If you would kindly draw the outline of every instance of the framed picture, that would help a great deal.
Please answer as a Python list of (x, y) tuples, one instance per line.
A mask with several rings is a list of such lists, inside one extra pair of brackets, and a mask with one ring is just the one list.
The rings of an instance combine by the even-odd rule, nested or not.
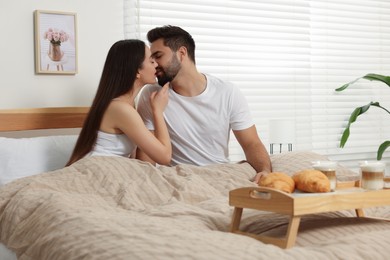
[(76, 27), (77, 17), (75, 13), (66, 12), (50, 11), (36, 10), (34, 14), (34, 27), (35, 41), (35, 70), (37, 74), (77, 74), (77, 32)]

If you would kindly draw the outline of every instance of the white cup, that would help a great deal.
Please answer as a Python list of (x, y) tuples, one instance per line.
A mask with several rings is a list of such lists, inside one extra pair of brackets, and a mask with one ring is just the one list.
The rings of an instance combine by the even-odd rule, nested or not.
[(313, 168), (320, 171), (326, 175), (330, 182), (330, 189), (331, 191), (335, 191), (336, 190), (337, 182), (336, 174), (337, 162), (331, 161), (313, 161), (312, 164)]
[(376, 161), (365, 161), (360, 163), (361, 179), (361, 187), (368, 190), (376, 190), (383, 189), (384, 185), (385, 165), (384, 163)]

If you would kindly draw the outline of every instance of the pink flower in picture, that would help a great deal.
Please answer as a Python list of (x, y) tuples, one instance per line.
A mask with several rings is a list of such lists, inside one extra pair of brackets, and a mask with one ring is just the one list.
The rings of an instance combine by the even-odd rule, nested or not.
[(50, 28), (45, 32), (44, 33), (43, 38), (46, 40), (48, 40), (53, 44), (61, 45), (61, 43), (67, 41), (69, 38), (69, 36), (65, 31), (56, 29), (57, 28)]

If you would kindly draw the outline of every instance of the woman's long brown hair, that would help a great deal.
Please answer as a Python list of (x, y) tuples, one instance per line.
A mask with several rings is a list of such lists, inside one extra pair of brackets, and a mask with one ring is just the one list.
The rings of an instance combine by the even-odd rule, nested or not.
[(93, 148), (96, 142), (103, 116), (107, 108), (112, 100), (126, 93), (133, 88), (137, 73), (142, 66), (145, 56), (145, 42), (138, 40), (132, 39), (130, 40), (122, 40), (115, 43), (108, 52), (97, 91), (89, 112), (84, 123), (77, 141), (71, 156), (66, 166), (68, 166), (79, 160), (89, 153)]

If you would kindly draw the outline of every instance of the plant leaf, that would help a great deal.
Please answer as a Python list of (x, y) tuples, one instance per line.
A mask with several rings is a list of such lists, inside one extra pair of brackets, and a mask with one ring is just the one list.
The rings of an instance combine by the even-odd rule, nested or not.
[(384, 83), (390, 87), (390, 76), (386, 76), (378, 74), (376, 74), (370, 73), (362, 77), (360, 77), (334, 90), (337, 91), (342, 91), (346, 89), (348, 87), (353, 84), (357, 81), (362, 78), (372, 81), (379, 81)]
[(340, 147), (343, 148), (349, 137), (350, 133), (350, 127), (352, 123), (356, 121), (357, 117), (365, 112), (369, 109), (371, 103), (365, 106), (366, 108), (364, 112), (362, 112), (362, 107), (355, 108), (355, 109), (352, 113), (348, 121), (348, 124), (346, 128), (343, 133), (342, 137), (340, 141)]
[(358, 117), (368, 111), (371, 106), (375, 106), (383, 109), (389, 113), (389, 111), (384, 108), (385, 107), (380, 106), (379, 102), (370, 102), (370, 103), (364, 106), (356, 108), (354, 110), (350, 116), (349, 121), (348, 119), (348, 124), (345, 129), (341, 138), (340, 142), (340, 146), (342, 149), (345, 145), (349, 137), (350, 133), (350, 128), (353, 122), (354, 123), (357, 119)]
[(358, 80), (362, 78), (363, 77), (360, 77), (356, 79), (346, 84), (345, 84), (342, 86), (334, 90), (337, 91), (342, 91), (348, 87), (348, 86), (353, 84), (358, 81)]
[(371, 106), (375, 106), (380, 108), (384, 110), (388, 113), (390, 114), (390, 111), (380, 105), (379, 102), (371, 102)]
[(349, 137), (350, 133), (350, 127), (348, 126), (344, 131), (342, 135), (342, 137), (340, 141), (340, 147), (343, 148)]
[(381, 160), (382, 158), (382, 156), (384, 152), (390, 145), (390, 141), (386, 141), (382, 143), (379, 147), (377, 153), (377, 160)]
[(389, 76), (385, 76), (377, 74), (368, 74), (363, 77), (363, 78), (368, 80), (375, 81), (380, 81), (384, 83), (390, 87), (390, 78)]

